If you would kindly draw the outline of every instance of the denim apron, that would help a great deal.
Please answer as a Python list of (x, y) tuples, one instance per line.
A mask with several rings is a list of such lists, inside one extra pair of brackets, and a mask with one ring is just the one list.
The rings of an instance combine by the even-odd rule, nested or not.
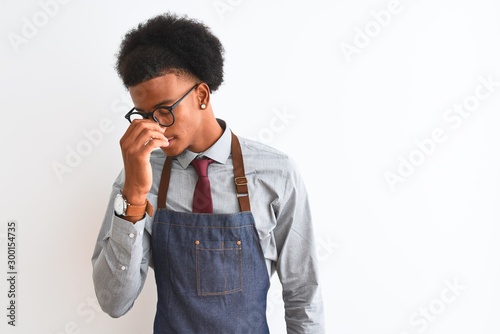
[(188, 334), (192, 333), (237, 334), (241, 333), (256, 334), (269, 334), (266, 316), (266, 303), (269, 286), (269, 278), (250, 205), (241, 149), (238, 139), (233, 133), (231, 148), (235, 181), (235, 189), (227, 189), (236, 193), (240, 207), (240, 212), (232, 214), (215, 214), (178, 212), (166, 209), (166, 197), (170, 176), (172, 157), (167, 157), (163, 170), (159, 188), (158, 201), (152, 232), (152, 251), (158, 296), (157, 309), (154, 324), (154, 334), (173, 333)]

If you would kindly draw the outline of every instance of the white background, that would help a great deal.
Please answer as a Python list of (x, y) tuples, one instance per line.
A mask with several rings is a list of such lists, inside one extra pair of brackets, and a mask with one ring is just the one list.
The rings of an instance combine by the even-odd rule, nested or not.
[[(500, 6), (496, 0), (264, 1), (225, 0), (169, 1), (70, 1), (64, 4), (48, 0), (3, 2), (0, 12), (1, 190), (0, 213), (0, 266), (7, 277), (7, 221), (18, 221), (17, 327), (7, 326), (7, 280), (0, 279), (1, 333), (151, 333), (156, 300), (153, 274), (131, 312), (115, 320), (95, 308), (90, 259), (112, 184), (122, 165), (118, 141), (128, 124), (123, 116), (132, 105), (114, 70), (115, 55), (124, 33), (149, 17), (169, 10), (199, 19), (211, 27), (226, 49), (225, 83), (212, 97), (216, 117), (225, 119), (236, 134), (257, 139), (286, 152), (296, 159), (309, 190), (314, 217), (326, 312), (327, 333), (382, 334), (451, 333), (500, 333), (500, 234), (499, 221), (500, 179), (499, 125), (500, 88)], [(278, 281), (274, 278), (269, 300), (269, 322), (273, 333), (285, 333)], [(91, 144), (84, 134), (98, 129), (101, 122), (109, 123), (105, 133)], [(471, 111), (460, 116), (448, 110), (465, 102)], [(54, 166), (64, 166), (64, 172), (55, 173)], [(487, 90), (481, 80), (494, 82)], [(70, 154), (80, 150), (80, 161)]]

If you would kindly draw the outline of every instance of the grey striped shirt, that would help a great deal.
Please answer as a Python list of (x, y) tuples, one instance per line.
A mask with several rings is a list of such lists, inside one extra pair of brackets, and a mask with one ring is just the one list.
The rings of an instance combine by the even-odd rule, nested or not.
[[(287, 333), (323, 333), (323, 307), (318, 278), (318, 272), (311, 214), (305, 186), (294, 164), (287, 155), (260, 143), (239, 137), (242, 149), (249, 190), (251, 208), (270, 276), (277, 272), (283, 288)], [(129, 310), (143, 287), (149, 267), (154, 268), (150, 242), (153, 218), (147, 216), (134, 224), (115, 216), (113, 206), (114, 198), (122, 188), (124, 180), (123, 170), (113, 185), (108, 207), (100, 230), (92, 258), (94, 286), (102, 309), (113, 317), (119, 317)], [(225, 131), (214, 145), (201, 154), (216, 161), (209, 166), (208, 174), (211, 185), (214, 213), (231, 213), (240, 212), (235, 190), (231, 152), (231, 133), (223, 121), (218, 120)], [(199, 154), (187, 150), (173, 160), (170, 184), (167, 196), (167, 208), (176, 211), (191, 212), (193, 193), (198, 174), (189, 163)], [(159, 181), (166, 156), (159, 148), (152, 153), (153, 185), (147, 198), (156, 207)]]

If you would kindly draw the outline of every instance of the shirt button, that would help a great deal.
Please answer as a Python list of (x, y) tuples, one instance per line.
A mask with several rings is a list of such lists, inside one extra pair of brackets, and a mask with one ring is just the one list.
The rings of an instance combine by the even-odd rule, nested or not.
[(129, 236), (130, 238), (134, 238), (135, 236), (135, 234), (134, 233), (130, 233)]
[(143, 231), (141, 231), (140, 230), (139, 235), (142, 235), (143, 233)]
[(120, 270), (121, 269), (123, 271), (127, 270), (126, 269), (126, 266), (121, 266)]

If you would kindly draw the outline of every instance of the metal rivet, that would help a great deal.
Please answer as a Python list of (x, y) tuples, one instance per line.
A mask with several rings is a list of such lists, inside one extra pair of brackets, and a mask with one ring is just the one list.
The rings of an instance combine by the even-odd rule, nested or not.
[(196, 245), (199, 245), (200, 243), (199, 239), (198, 241), (197, 239), (195, 242)]
[(241, 241), (239, 239), (236, 243), (237, 245), (241, 245)]

